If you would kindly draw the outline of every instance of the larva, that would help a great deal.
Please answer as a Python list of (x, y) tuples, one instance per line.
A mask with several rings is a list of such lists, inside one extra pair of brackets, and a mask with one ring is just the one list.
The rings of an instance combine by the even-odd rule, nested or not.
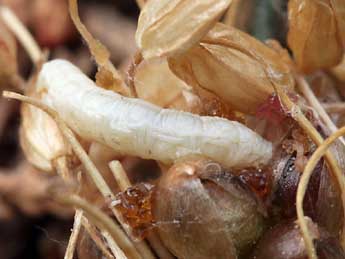
[(42, 95), (42, 100), (52, 108), (56, 110), (69, 126), (84, 139), (100, 142), (112, 148), (119, 153), (136, 156), (147, 159), (154, 159), (166, 163), (171, 163), (182, 157), (193, 155), (199, 155), (207, 157), (221, 163), (227, 167), (257, 166), (268, 162), (272, 155), (272, 145), (261, 137), (240, 123), (216, 117), (205, 117), (185, 112), (160, 108), (143, 100), (124, 97), (116, 93), (100, 88), (76, 67), (67, 61), (61, 60), (56, 60), (45, 63), (37, 81), (37, 89)]

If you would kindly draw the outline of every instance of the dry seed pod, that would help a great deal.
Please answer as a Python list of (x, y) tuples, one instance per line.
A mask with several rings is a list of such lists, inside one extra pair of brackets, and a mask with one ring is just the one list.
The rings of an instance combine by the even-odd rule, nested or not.
[(136, 42), (138, 46), (142, 51), (144, 58), (148, 59), (153, 57), (170, 55), (184, 51), (198, 42), (217, 21), (229, 6), (232, 0), (151, 0), (146, 4), (141, 13), (138, 22), (138, 26), (136, 34)]
[[(266, 259), (270, 258), (279, 259), (307, 259), (307, 254), (301, 233), (298, 226), (296, 222), (291, 221), (286, 223), (282, 223), (274, 227), (270, 230), (266, 232), (259, 242), (255, 250), (253, 258), (258, 259)], [(308, 217), (308, 221), (309, 229), (313, 238), (319, 238), (319, 233), (317, 225), (312, 222)]]
[(17, 48), (16, 41), (12, 34), (8, 31), (3, 23), (0, 18), (0, 75), (0, 88), (6, 88), (10, 86), (13, 82), (13, 78), (17, 73)]
[(216, 94), (222, 98), (232, 107), (236, 110), (246, 113), (255, 113), (259, 105), (263, 104), (274, 91), (273, 87), (268, 76), (273, 77), (276, 83), (287, 89), (293, 89), (294, 83), (290, 68), (281, 57), (277, 51), (268, 47), (247, 34), (236, 29), (221, 24), (217, 24), (198, 45), (181, 55), (173, 57), (168, 59), (170, 67), (174, 73), (189, 84), (194, 86), (195, 84)]
[[(306, 259), (308, 258), (305, 246), (299, 227), (295, 221), (289, 221), (278, 224), (264, 234), (260, 240), (254, 252), (253, 259), (266, 259), (270, 258), (279, 259)], [(328, 233), (319, 228), (310, 218), (306, 218), (307, 220), (310, 233), (316, 245), (318, 259), (340, 259), (345, 258), (345, 254), (338, 240), (329, 236)]]
[[(53, 160), (61, 156), (71, 155), (72, 151), (69, 145), (65, 140), (55, 122), (49, 115), (37, 108), (23, 102), (21, 109), (21, 115), (20, 140), (22, 148), (28, 161), (36, 167), (46, 172), (54, 171)], [(41, 97), (36, 91), (34, 83), (32, 81), (27, 90), (27, 95), (39, 98)], [(35, 77), (31, 80), (35, 81)]]
[(217, 163), (205, 160), (192, 160), (175, 164), (161, 179), (152, 197), (152, 211), (159, 235), (168, 249), (179, 258), (197, 259), (210, 258), (237, 258), (237, 255), (254, 243), (260, 235), (263, 229), (263, 217), (258, 209), (258, 205), (251, 191), (243, 184), (239, 178), (226, 171)]
[[(334, 7), (329, 0), (290, 0), (288, 5), (289, 11), (289, 22), (288, 43), (293, 52), (298, 68), (303, 72), (308, 73), (323, 68), (328, 68), (338, 64), (340, 62), (345, 46), (341, 39), (341, 27), (338, 26), (338, 21)], [(342, 9), (341, 5), (345, 6), (344, 1), (338, 1), (339, 5), (337, 8)]]
[(233, 120), (237, 120), (232, 111), (219, 97), (205, 90), (198, 88), (196, 92), (192, 87), (187, 84), (171, 72), (165, 58), (153, 58), (155, 59), (137, 61), (139, 64), (134, 63), (130, 70), (130, 79), (136, 91), (138, 97), (164, 108), (170, 108), (178, 110), (185, 111), (207, 116), (215, 116), (227, 118)]
[[(198, 97), (191, 92), (191, 87), (177, 77), (171, 72), (165, 59), (153, 59), (148, 61), (143, 61), (135, 67), (133, 78), (134, 87), (139, 98), (157, 105), (164, 108), (168, 108), (177, 103), (181, 105), (179, 110), (194, 111), (193, 107), (197, 108), (197, 105), (201, 102)], [(191, 98), (185, 98), (186, 92), (190, 93)]]

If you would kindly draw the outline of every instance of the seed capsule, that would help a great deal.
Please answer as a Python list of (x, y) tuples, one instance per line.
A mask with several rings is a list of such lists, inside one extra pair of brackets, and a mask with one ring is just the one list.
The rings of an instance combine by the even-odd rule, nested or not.
[(253, 244), (259, 237), (263, 229), (263, 217), (259, 210), (258, 204), (252, 193), (247, 186), (243, 184), (239, 178), (223, 170), (220, 164), (205, 160), (194, 160), (186, 162), (181, 162), (173, 166), (161, 179), (152, 197), (153, 208), (152, 212), (160, 237), (168, 249), (179, 258), (200, 259), (205, 258), (235, 258)]
[[(270, 258), (279, 259), (306, 259), (308, 258), (303, 239), (296, 221), (288, 221), (275, 226), (264, 234), (258, 243), (258, 244), (251, 259), (266, 259)], [(331, 238), (327, 233), (321, 229), (309, 218), (307, 218), (308, 225), (310, 233), (316, 245), (317, 255), (319, 259), (339, 259), (344, 258), (345, 254), (340, 245), (339, 241), (335, 238)]]
[(293, 52), (298, 67), (302, 72), (309, 73), (321, 68), (329, 68), (339, 63), (343, 54), (345, 45), (345, 30), (341, 26), (345, 24), (341, 12), (344, 14), (345, 1), (313, 0), (290, 0), (288, 5), (289, 13), (289, 22), (288, 43)]
[(260, 105), (264, 103), (274, 91), (271, 80), (285, 89), (294, 89), (294, 80), (291, 74), (290, 66), (285, 61), (285, 56), (278, 51), (267, 46), (245, 33), (237, 29), (226, 26), (218, 23), (202, 40), (200, 44), (192, 48), (183, 54), (169, 58), (169, 66), (175, 74), (190, 85), (196, 88), (200, 87), (216, 94), (229, 104), (233, 109), (246, 113), (254, 114)]
[(154, 57), (171, 55), (184, 51), (199, 41), (216, 22), (229, 6), (232, 0), (151, 0), (146, 4), (141, 13), (138, 22), (138, 26), (136, 34), (136, 40), (138, 47), (142, 50), (143, 56), (147, 59)]

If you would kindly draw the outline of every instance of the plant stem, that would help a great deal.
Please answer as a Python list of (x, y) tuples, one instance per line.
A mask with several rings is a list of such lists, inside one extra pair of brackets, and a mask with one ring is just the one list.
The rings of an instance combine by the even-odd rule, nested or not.
[[(313, 243), (312, 239), (310, 237), (309, 231), (307, 226), (307, 222), (305, 221), (303, 209), (303, 201), (310, 178), (314, 169), (321, 157), (325, 154), (332, 143), (345, 134), (345, 127), (343, 127), (335, 132), (322, 143), (313, 154), (309, 160), (302, 175), (297, 189), (296, 206), (298, 219), (298, 223), (300, 226), (303, 238), (305, 242), (308, 253), (309, 258), (313, 259), (317, 259), (317, 257)], [(345, 189), (344, 180), (339, 181), (341, 194), (342, 199), (344, 200), (345, 194)], [(344, 228), (342, 238), (342, 243), (344, 246)], [(344, 203), (343, 205), (344, 216), (345, 214)], [(342, 174), (342, 178), (344, 178)]]
[(4, 6), (0, 6), (0, 14), (3, 18), (4, 22), (7, 26), (17, 38), (22, 45), (25, 49), (30, 57), (33, 63), (35, 64), (39, 63), (43, 56), (39, 47), (37, 43), (32, 36), (28, 31), (26, 28), (14, 13), (8, 8)]

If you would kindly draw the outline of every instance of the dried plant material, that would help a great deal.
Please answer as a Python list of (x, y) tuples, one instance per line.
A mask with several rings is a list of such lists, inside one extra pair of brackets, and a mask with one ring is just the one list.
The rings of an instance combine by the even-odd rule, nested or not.
[(6, 6), (12, 10), (16, 14), (23, 24), (29, 24), (31, 17), (31, 12), (27, 10), (30, 10), (31, 2), (32, 1), (22, 0), (1, 0), (0, 3), (1, 5)]
[[(279, 259), (298, 259), (307, 258), (307, 252), (305, 247), (305, 243), (301, 242), (302, 237), (298, 226), (296, 222), (290, 220), (290, 221), (281, 223), (275, 226), (264, 234), (260, 240), (256, 248), (254, 253), (253, 258), (258, 259), (266, 259), (270, 258)], [(317, 225), (310, 218), (306, 217), (305, 219), (311, 232), (311, 236), (316, 239), (320, 237), (319, 229)]]
[[(334, 132), (338, 130), (337, 126), (335, 124), (331, 119), (322, 106), (315, 95), (314, 94), (306, 80), (302, 77), (301, 76), (297, 76), (296, 80), (299, 89), (302, 93), (311, 106), (313, 107), (319, 116), (322, 121), (323, 121), (330, 131), (330, 132)], [(340, 140), (345, 146), (345, 142), (343, 138), (340, 138)]]
[[(72, 156), (72, 149), (61, 134), (54, 120), (44, 112), (28, 104), (23, 103), (21, 109), (22, 120), (20, 130), (20, 140), (22, 148), (29, 162), (41, 170), (47, 172), (51, 172), (55, 170), (55, 166), (53, 164), (54, 160), (64, 156)], [(40, 95), (37, 91), (35, 84), (36, 77), (34, 75), (26, 89), (29, 96), (40, 98)]]
[(338, 33), (339, 38), (341, 41), (343, 45), (343, 48), (345, 48), (345, 1), (343, 0), (330, 0), (330, 3), (333, 10), (334, 11), (337, 23)]
[(257, 110), (258, 106), (264, 103), (274, 91), (267, 74), (271, 74), (277, 79), (276, 83), (286, 90), (290, 90), (294, 88), (294, 80), (292, 76), (290, 67), (286, 64), (277, 51), (266, 46), (262, 43), (248, 35), (236, 29), (218, 23), (202, 40), (200, 44), (181, 55), (174, 57), (168, 59), (170, 67), (175, 74), (192, 86), (196, 84), (200, 87), (208, 90), (218, 95), (224, 100), (234, 109), (246, 113), (254, 114)]
[(188, 160), (174, 165), (160, 180), (157, 187), (152, 195), (152, 212), (158, 232), (164, 243), (173, 254), (179, 258), (224, 258), (231, 259), (236, 258), (258, 239), (263, 229), (263, 217), (259, 211), (257, 203), (248, 187), (241, 182), (238, 177), (223, 169), (220, 164), (206, 160)]
[(79, 240), (78, 249), (77, 247), (78, 255), (79, 257), (85, 259), (92, 259), (96, 258), (101, 257), (100, 252), (104, 255), (106, 259), (114, 259), (114, 257), (109, 251), (107, 246), (103, 241), (101, 235), (97, 232), (99, 232), (94, 225), (92, 225), (84, 216), (82, 220), (82, 221), (85, 231), (81, 231), (81, 237)]
[(23, 213), (34, 216), (42, 215), (46, 213), (53, 213), (62, 216), (69, 216), (72, 214), (72, 210), (63, 207), (51, 200), (47, 192), (53, 179), (47, 176), (42, 174), (25, 161), (21, 161), (14, 169), (2, 169), (0, 173), (0, 195), (13, 205), (20, 209)]
[(339, 64), (335, 67), (334, 67), (330, 70), (331, 74), (337, 78), (340, 82), (345, 82), (345, 55), (344, 55), (342, 60), (340, 64)]
[(159, 106), (163, 108), (171, 108), (196, 113), (202, 113), (201, 101), (200, 98), (193, 93), (191, 87), (174, 75), (169, 68), (166, 59), (153, 59), (148, 61), (143, 61), (134, 68), (133, 82), (138, 98), (142, 99)]
[(33, 38), (32, 36), (22, 23), (9, 8), (2, 6), (0, 6), (0, 14), (7, 26), (11, 31), (16, 36), (18, 40), (23, 46), (26, 50), (34, 64), (37, 64), (44, 58), (39, 47), (36, 42)]
[(17, 48), (16, 41), (12, 34), (8, 31), (3, 22), (1, 18), (0, 21), (0, 68), (1, 66), (0, 73), (0, 88), (2, 89), (11, 87), (15, 83), (14, 79), (18, 72), (17, 55)]
[(146, 2), (146, 0), (136, 0), (136, 2), (139, 8), (142, 9), (144, 6)]
[[(78, 135), (87, 140), (94, 140), (109, 146), (119, 153), (150, 159), (155, 159), (169, 164), (179, 158), (191, 155), (204, 155), (222, 163), (228, 167), (240, 167), (250, 164), (254, 166), (267, 163), (271, 157), (272, 145), (240, 123), (214, 117), (203, 117), (188, 113), (159, 108), (142, 100), (123, 97), (113, 92), (99, 88), (77, 68), (68, 62), (61, 60), (55, 60), (44, 65), (39, 77), (37, 84), (41, 92), (45, 94), (43, 98), (47, 104), (57, 110), (64, 120), (69, 124)], [(75, 98), (82, 95), (86, 98)]]
[(250, 29), (251, 19), (254, 13), (255, 7), (254, 8), (255, 2), (254, 0), (233, 0), (232, 5), (231, 3), (231, 8), (228, 9), (226, 13), (223, 21), (226, 25), (235, 27), (244, 31), (249, 31)]
[(145, 6), (141, 12), (138, 22), (138, 26), (136, 34), (136, 42), (146, 60), (153, 57), (168, 56), (185, 51), (199, 41), (214, 25), (220, 17), (231, 4), (232, 0), (200, 0), (196, 1), (190, 0), (150, 0)]
[(98, 66), (98, 72), (96, 76), (98, 85), (106, 89), (110, 89), (123, 95), (127, 96), (131, 95), (128, 88), (125, 84), (119, 73), (113, 65), (110, 60), (110, 54), (107, 48), (99, 41), (94, 38), (81, 21), (79, 16), (77, 0), (69, 0), (69, 9), (71, 17), (76, 27), (84, 39), (87, 43), (91, 53), (95, 60)]
[[(317, 259), (316, 253), (312, 238), (309, 232), (307, 224), (304, 217), (303, 204), (304, 197), (306, 192), (307, 186), (313, 171), (319, 160), (327, 151), (330, 146), (341, 136), (345, 135), (345, 126), (334, 133), (323, 142), (312, 155), (305, 168), (300, 181), (297, 192), (296, 202), (296, 206), (298, 219), (298, 223), (301, 229), (302, 235), (305, 243), (309, 258), (313, 259)], [(344, 198), (345, 193), (344, 176), (345, 175), (341, 174), (340, 179), (338, 178), (339, 187), (341, 192), (341, 196)], [(341, 241), (343, 245), (345, 241), (344, 234), (345, 228), (343, 225)], [(345, 216), (345, 207), (343, 201), (343, 206), (344, 214)]]
[[(112, 191), (107, 184), (101, 174), (90, 159), (85, 151), (71, 130), (60, 117), (57, 112), (42, 102), (33, 98), (14, 93), (12, 92), (4, 91), (3, 96), (9, 98), (20, 100), (41, 109), (54, 119), (59, 128), (64, 136), (71, 146), (74, 152), (79, 159), (82, 163), (85, 168), (85, 170), (88, 174), (93, 180), (95, 184), (103, 196), (107, 199), (114, 199), (114, 195)], [(147, 247), (146, 243), (141, 242), (137, 242), (135, 246), (142, 255), (149, 259), (154, 257), (151, 250)], [(131, 230), (128, 225), (124, 224), (121, 217), (120, 213), (116, 209), (112, 209), (113, 213), (121, 224), (128, 234), (130, 234)], [(132, 249), (135, 249), (132, 243)]]
[(195, 85), (194, 89), (172, 73), (168, 66), (167, 62), (165, 58), (156, 58), (148, 60), (144, 60), (140, 57), (136, 56), (135, 60), (132, 64), (129, 70), (129, 83), (134, 89), (138, 98), (142, 99), (159, 106), (163, 108), (171, 108), (177, 110), (185, 111), (206, 116), (215, 116), (227, 118), (231, 120), (239, 120), (227, 104), (216, 95)]
[[(341, 39), (341, 35), (342, 33), (339, 26), (337, 17), (331, 3), (333, 1), (325, 0), (302, 0), (290, 0), (288, 5), (289, 11), (289, 22), (288, 43), (293, 52), (296, 63), (299, 70), (306, 73), (309, 73), (322, 68), (329, 68), (339, 63), (343, 54), (345, 46)], [(340, 9), (345, 8), (342, 6), (337, 7)], [(345, 1), (338, 1), (338, 3), (343, 2)]]
[(136, 26), (135, 22), (121, 14), (113, 5), (107, 4), (98, 4), (92, 4), (84, 5), (80, 11), (81, 15), (84, 19), (85, 26), (89, 29), (91, 33), (107, 46), (111, 54), (111, 57), (114, 63), (118, 64), (127, 58), (133, 55), (136, 49), (135, 40), (135, 34)]
[[(121, 158), (121, 156), (110, 148), (96, 142), (91, 142), (88, 152), (88, 156), (95, 165), (108, 185), (111, 190), (115, 193), (119, 192), (119, 188), (116, 182), (114, 182), (112, 173), (107, 164), (112, 160)], [(87, 174), (83, 174), (81, 180), (81, 196), (85, 198), (93, 203), (101, 206), (104, 205), (104, 197), (100, 193), (97, 187), (94, 183), (92, 178)]]
[[(67, 205), (74, 206), (84, 211), (85, 213), (92, 222), (94, 224), (103, 230), (109, 233), (115, 242), (128, 257), (130, 259), (140, 259), (141, 257), (139, 253), (135, 250), (133, 250), (131, 242), (128, 238), (123, 232), (121, 228), (108, 216), (96, 207), (90, 204), (79, 196), (75, 195), (66, 196), (56, 193), (54, 195), (57, 200)], [(116, 257), (119, 255), (115, 255)]]
[[(32, 17), (30, 23), (33, 28), (35, 37), (42, 47), (43, 46), (53, 48), (66, 42), (71, 39), (75, 34), (75, 30), (72, 21), (69, 16), (68, 11), (68, 2), (65, 0), (33, 0), (31, 8), (32, 12), (31, 13)], [(52, 13), (52, 6), (55, 9)]]
[(81, 229), (82, 223), (83, 211), (79, 210), (76, 210), (73, 227), (65, 254), (64, 259), (73, 259), (76, 248), (78, 237)]

